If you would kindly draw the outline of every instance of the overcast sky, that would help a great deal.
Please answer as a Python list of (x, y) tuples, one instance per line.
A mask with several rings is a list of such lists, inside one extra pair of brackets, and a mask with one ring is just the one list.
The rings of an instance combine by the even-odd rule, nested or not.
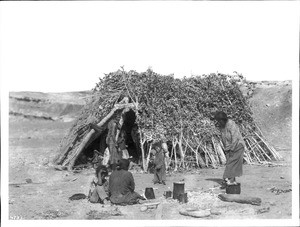
[(290, 80), (297, 77), (299, 46), (299, 2), (20, 2), (1, 3), (0, 27), (1, 41), (1, 71), (2, 81), (9, 91), (31, 91), (54, 92), (87, 90), (93, 88), (99, 77), (106, 73), (114, 71), (124, 65), (126, 70), (145, 71), (149, 66), (155, 71), (162, 74), (174, 73), (176, 77), (188, 76), (192, 74), (205, 74), (214, 72), (231, 73), (236, 70), (250, 80)]

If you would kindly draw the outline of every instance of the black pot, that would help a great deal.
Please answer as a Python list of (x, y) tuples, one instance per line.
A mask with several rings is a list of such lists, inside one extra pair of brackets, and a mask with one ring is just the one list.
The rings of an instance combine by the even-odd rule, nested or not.
[(180, 193), (178, 197), (178, 201), (181, 203), (187, 203), (188, 201), (187, 193)]
[(166, 199), (172, 197), (172, 191), (165, 191), (165, 193), (164, 194)]
[(237, 183), (237, 185), (227, 185), (226, 188), (226, 194), (240, 194), (241, 192), (241, 187), (240, 183)]
[(148, 199), (155, 199), (155, 196), (153, 188), (146, 188), (145, 191), (145, 197)]
[(184, 182), (174, 182), (173, 185), (173, 199), (178, 199), (179, 194), (184, 193)]

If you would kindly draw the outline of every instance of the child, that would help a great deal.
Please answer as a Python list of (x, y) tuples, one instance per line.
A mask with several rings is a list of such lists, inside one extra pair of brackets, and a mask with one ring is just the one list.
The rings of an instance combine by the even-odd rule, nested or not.
[(106, 167), (102, 165), (99, 165), (96, 170), (96, 176), (91, 183), (91, 187), (89, 191), (89, 195), (88, 198), (91, 203), (100, 203), (107, 204), (109, 203), (108, 190), (108, 182), (105, 178), (108, 176), (108, 172)]
[(153, 146), (154, 161), (153, 163), (154, 165), (154, 181), (153, 179), (154, 184), (158, 184), (157, 183), (166, 185), (165, 184), (166, 178), (166, 173), (165, 160), (164, 153), (162, 148), (161, 143), (155, 143)]

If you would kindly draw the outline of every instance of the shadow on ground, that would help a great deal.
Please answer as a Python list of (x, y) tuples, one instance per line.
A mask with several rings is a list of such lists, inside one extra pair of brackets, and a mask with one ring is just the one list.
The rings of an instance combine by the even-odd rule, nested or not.
[(217, 183), (221, 185), (223, 184), (224, 180), (220, 178), (208, 178), (204, 180), (216, 182)]

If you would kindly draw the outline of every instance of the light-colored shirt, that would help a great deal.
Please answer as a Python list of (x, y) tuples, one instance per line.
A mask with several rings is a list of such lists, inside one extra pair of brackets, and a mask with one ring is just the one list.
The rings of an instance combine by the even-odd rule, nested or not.
[(243, 145), (245, 148), (245, 143), (239, 129), (238, 125), (235, 124), (233, 120), (229, 119), (228, 118), (227, 124), (226, 122), (225, 128), (221, 129), (221, 134), (222, 142), (224, 146), (224, 150), (227, 151), (232, 150), (230, 151), (235, 151), (236, 149), (239, 145)]

